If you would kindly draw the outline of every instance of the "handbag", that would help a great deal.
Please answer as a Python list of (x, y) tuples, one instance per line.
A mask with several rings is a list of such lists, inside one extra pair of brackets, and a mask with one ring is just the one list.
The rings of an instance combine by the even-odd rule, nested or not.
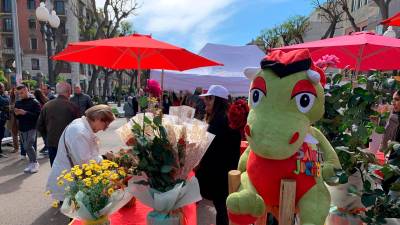
[(69, 161), (71, 168), (75, 166), (74, 165), (69, 149), (67, 145), (66, 146), (66, 141), (65, 136), (67, 129), (70, 126), (67, 126), (64, 131), (63, 136), (64, 145), (66, 152), (67, 157)]

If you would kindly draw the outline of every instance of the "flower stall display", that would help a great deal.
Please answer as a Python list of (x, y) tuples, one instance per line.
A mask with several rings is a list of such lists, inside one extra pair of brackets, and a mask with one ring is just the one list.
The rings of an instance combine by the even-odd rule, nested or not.
[(134, 143), (132, 149), (132, 153), (138, 158), (138, 163), (134, 171), (137, 175), (130, 180), (128, 188), (135, 197), (142, 202), (154, 210), (147, 215), (147, 224), (185, 224), (185, 217), (181, 210), (183, 206), (199, 201), (201, 198), (198, 181), (194, 176), (191, 176), (191, 172), (200, 161), (214, 138), (212, 134), (207, 132), (208, 125), (206, 123), (193, 118), (194, 114), (191, 108), (185, 107), (171, 107), (170, 110), (174, 115), (165, 115), (148, 113), (144, 114), (138, 114), (130, 120), (131, 121), (118, 131), (127, 131), (126, 126), (131, 127), (132, 130), (130, 135), (120, 133), (121, 138), (126, 142)]
[(126, 177), (126, 173), (124, 169), (114, 162), (105, 160), (97, 164), (95, 160), (90, 160), (88, 164), (79, 165), (75, 165), (70, 171), (64, 170), (57, 179), (58, 181), (58, 185), (65, 187), (65, 199), (61, 208), (61, 212), (71, 218), (77, 219), (82, 221), (86, 224), (97, 225), (105, 225), (110, 224), (108, 216), (115, 212), (127, 203), (132, 198), (132, 194), (128, 192), (123, 182)]

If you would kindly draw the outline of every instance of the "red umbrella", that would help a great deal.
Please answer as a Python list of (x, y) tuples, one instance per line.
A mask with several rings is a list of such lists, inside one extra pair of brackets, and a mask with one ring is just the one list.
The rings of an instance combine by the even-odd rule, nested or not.
[(400, 12), (397, 13), (397, 14), (381, 22), (381, 24), (383, 24), (389, 26), (400, 26)]
[(154, 39), (149, 35), (145, 35), (133, 34), (133, 35), (121, 37), (84, 42), (70, 43), (66, 49), (58, 54), (52, 57), (55, 60), (60, 60), (73, 62), (77, 62), (85, 64), (91, 64), (118, 70), (123, 69), (138, 69), (140, 78), (140, 69), (164, 69), (181, 71), (199, 67), (223, 65), (219, 63), (195, 54), (182, 48), (160, 41)]
[(302, 49), (306, 48), (310, 50), (312, 58), (315, 61), (325, 55), (336, 55), (340, 61), (336, 66), (339, 68), (349, 68), (358, 71), (365, 71), (373, 69), (380, 70), (394, 70), (400, 68), (400, 63), (398, 59), (400, 58), (400, 39), (392, 38), (378, 35), (368, 32), (357, 32), (350, 35), (341, 36), (289, 46), (278, 48), (276, 48), (284, 51), (288, 51), (298, 49)]

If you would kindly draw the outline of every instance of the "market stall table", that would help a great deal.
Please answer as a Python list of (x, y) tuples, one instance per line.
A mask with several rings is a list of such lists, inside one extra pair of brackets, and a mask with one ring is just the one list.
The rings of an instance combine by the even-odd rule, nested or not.
[[(139, 201), (137, 200), (135, 205), (129, 208), (125, 208), (125, 207), (121, 209), (117, 212), (111, 215), (110, 220), (112, 225), (146, 225), (146, 216), (152, 209), (148, 207)], [(197, 225), (197, 220), (196, 203), (184, 207), (183, 212), (185, 216), (187, 225)], [(83, 225), (82, 221), (77, 220), (73, 220), (69, 225)]]

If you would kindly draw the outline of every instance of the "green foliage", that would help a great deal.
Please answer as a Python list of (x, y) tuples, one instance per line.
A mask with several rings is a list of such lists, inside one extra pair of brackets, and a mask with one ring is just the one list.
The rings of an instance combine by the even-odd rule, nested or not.
[(0, 82), (4, 84), (8, 83), (8, 81), (6, 77), (5, 76), (4, 71), (0, 70)]
[[(172, 146), (168, 139), (166, 131), (162, 124), (162, 115), (155, 115), (153, 119), (151, 119), (144, 114), (142, 125), (133, 120), (133, 125), (132, 130), (134, 134), (137, 144), (133, 147), (132, 152), (138, 159), (138, 164), (134, 171), (139, 174), (144, 173), (147, 177), (147, 181), (142, 181), (141, 184), (148, 185), (152, 188), (159, 191), (164, 192), (172, 189), (175, 185), (185, 181), (180, 179), (176, 179), (175, 176), (182, 164), (183, 160), (179, 153), (175, 154), (175, 148), (180, 149), (183, 145), (180, 141), (176, 146)], [(138, 101), (142, 108), (147, 107), (147, 99), (143, 97)]]
[(35, 80), (22, 80), (21, 82), (25, 85), (31, 89), (33, 89), (37, 87), (37, 81)]
[(62, 76), (57, 76), (56, 79), (56, 83), (65, 82), (66, 82), (66, 78)]
[[(356, 172), (360, 172), (363, 185), (361, 193), (356, 190), (350, 191), (354, 194), (360, 196), (362, 204), (366, 207), (366, 211), (365, 216), (362, 216), (362, 220), (368, 224), (384, 224), (384, 218), (395, 217), (400, 217), (400, 209), (399, 200), (392, 200), (382, 189), (372, 188), (371, 180), (376, 179), (376, 160), (374, 155), (364, 150), (368, 147), (370, 137), (373, 131), (380, 133), (384, 132), (383, 124), (387, 118), (388, 114), (380, 114), (373, 109), (377, 104), (382, 103), (390, 102), (392, 93), (398, 84), (388, 75), (377, 72), (369, 76), (363, 74), (357, 78), (357, 85), (354, 85), (354, 79), (347, 82), (343, 82), (344, 75), (337, 74), (327, 79), (330, 87), (326, 89), (325, 106), (325, 117), (316, 124), (319, 129), (324, 133), (334, 146), (342, 166), (343, 170), (336, 171), (336, 174), (339, 179), (339, 183), (347, 183), (348, 177)], [(386, 180), (397, 172), (398, 168), (386, 164), (380, 170)], [(392, 185), (394, 191), (399, 185), (397, 183)], [(377, 121), (370, 120), (374, 117)]]
[(290, 18), (280, 25), (273, 27), (275, 28), (266, 29), (262, 30), (260, 35), (254, 40), (251, 43), (256, 45), (265, 51), (272, 48), (278, 47), (280, 44), (287, 45), (295, 43), (304, 43), (303, 37), (310, 27), (310, 23), (307, 17), (298, 15)]

